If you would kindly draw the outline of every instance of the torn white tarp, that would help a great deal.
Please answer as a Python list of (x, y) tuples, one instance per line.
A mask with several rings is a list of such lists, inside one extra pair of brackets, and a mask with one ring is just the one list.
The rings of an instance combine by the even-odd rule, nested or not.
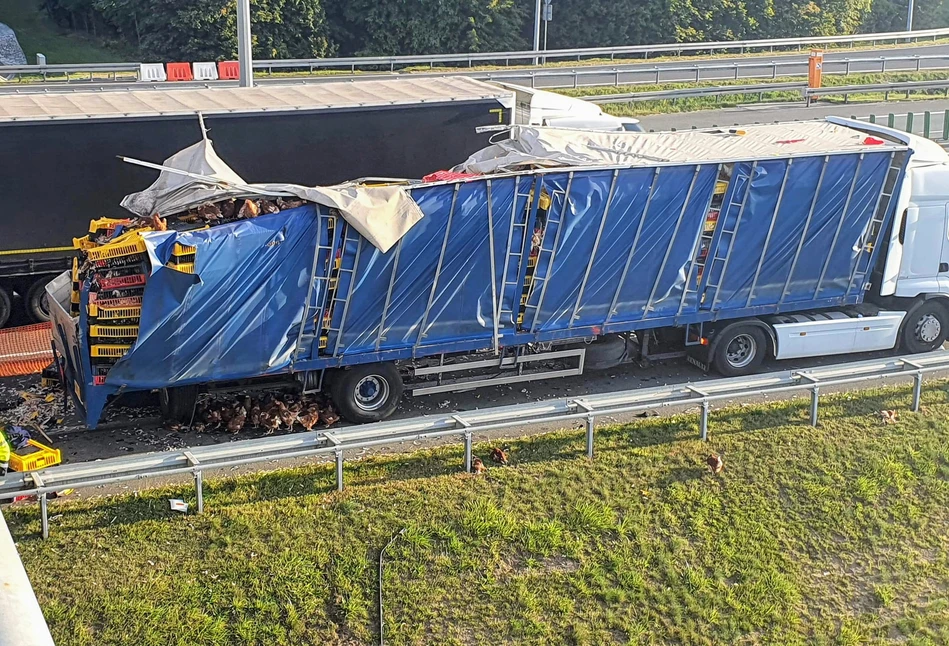
[(210, 140), (205, 139), (171, 156), (163, 163), (165, 167), (189, 173), (183, 174), (164, 169), (157, 180), (146, 190), (126, 196), (120, 204), (132, 213), (144, 217), (157, 213), (163, 216), (174, 215), (205, 203), (255, 195), (280, 196), (295, 196), (311, 202), (338, 209), (345, 220), (374, 246), (385, 252), (403, 237), (423, 216), (422, 211), (405, 190), (398, 186), (365, 186), (347, 184), (325, 187), (306, 187), (290, 184), (248, 184), (218, 157)]
[(872, 147), (876, 149), (889, 143), (867, 144), (866, 133), (827, 121), (813, 121), (746, 126), (739, 130), (717, 129), (653, 133), (631, 132), (598, 132), (570, 129), (516, 126), (511, 129), (510, 137), (477, 152), (454, 171), (483, 174), (518, 170), (527, 167), (597, 166), (648, 166), (666, 162), (684, 162), (689, 163), (789, 157), (795, 155), (861, 151)]

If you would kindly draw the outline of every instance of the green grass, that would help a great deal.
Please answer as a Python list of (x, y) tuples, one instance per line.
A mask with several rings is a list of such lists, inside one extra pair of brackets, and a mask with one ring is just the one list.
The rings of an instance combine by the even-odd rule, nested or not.
[(45, 12), (39, 8), (40, 0), (0, 0), (0, 22), (7, 24), (14, 30), (29, 63), (36, 63), (35, 53), (44, 53), (49, 64), (116, 62), (135, 59), (128, 52), (114, 51), (105, 47), (93, 39), (60, 28), (49, 20)]
[[(605, 111), (618, 116), (638, 116), (654, 114), (687, 112), (732, 107), (743, 104), (789, 102), (801, 102), (800, 91), (766, 91), (761, 94), (760, 102), (758, 94), (721, 95), (717, 97), (694, 97), (672, 100), (640, 101), (601, 105)], [(767, 79), (748, 79), (713, 81), (694, 83), (670, 83), (597, 87), (556, 90), (560, 93), (570, 96), (580, 97), (704, 87), (717, 87), (733, 85), (754, 85), (792, 82), (795, 78), (780, 78), (775, 80)], [(824, 75), (822, 80), (825, 87), (881, 83), (932, 80), (944, 80), (947, 72), (941, 71), (874, 74)], [(890, 99), (913, 100), (929, 100), (947, 95), (944, 89), (935, 89), (902, 93), (890, 93)], [(881, 92), (848, 96), (848, 103), (865, 103), (882, 101), (885, 97)], [(822, 103), (844, 104), (844, 96), (827, 96), (821, 99)]]
[[(445, 448), (348, 464), (346, 492), (333, 492), (333, 469), (325, 465), (207, 483), (206, 515), (174, 515), (167, 510), (167, 497), (192, 497), (188, 487), (96, 501), (74, 501), (54, 506), (51, 540), (38, 540), (39, 516), (33, 505), (7, 512), (22, 555), (57, 642), (70, 645), (367, 644), (377, 639), (376, 564), (380, 548), (403, 527), (407, 532), (388, 550), (385, 580), (387, 644), (946, 644), (949, 638), (949, 396), (945, 382), (926, 388), (922, 413), (909, 413), (909, 389), (890, 389), (826, 397), (819, 428), (808, 427), (806, 401), (737, 407), (713, 412), (711, 444), (698, 441), (695, 414), (599, 430), (594, 462), (585, 459), (582, 431), (572, 430), (513, 442), (512, 465), (477, 477), (459, 473), (461, 450)], [(721, 476), (711, 476), (703, 462), (710, 449), (722, 453), (726, 467)], [(880, 409), (900, 409), (898, 424), (882, 425)], [(486, 458), (488, 446), (476, 446), (476, 453)]]

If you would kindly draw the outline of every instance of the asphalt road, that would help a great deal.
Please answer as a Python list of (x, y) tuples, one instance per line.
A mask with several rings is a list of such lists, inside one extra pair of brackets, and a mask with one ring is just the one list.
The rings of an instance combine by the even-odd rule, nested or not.
[[(778, 78), (807, 75), (807, 54), (768, 54), (712, 58), (698, 56), (684, 56), (677, 60), (657, 62), (645, 60), (565, 67), (522, 67), (488, 71), (442, 71), (430, 73), (411, 73), (416, 77), (458, 75), (487, 80), (493, 79), (541, 88), (587, 87), (615, 85), (741, 79)], [(865, 73), (949, 69), (949, 44), (875, 48), (860, 50), (836, 50), (824, 53), (824, 74)], [(14, 93), (80, 91), (91, 89), (112, 90), (167, 88), (236, 87), (238, 83), (232, 81), (155, 83), (97, 82), (75, 80), (68, 83), (57, 81), (36, 84), (0, 83), (0, 93)], [(393, 73), (372, 73), (298, 77), (288, 76), (270, 77), (258, 71), (255, 82), (262, 85), (270, 84), (315, 83), (349, 80), (385, 79), (405, 76), (410, 73), (397, 71)], [(909, 60), (891, 60), (905, 57), (937, 57)]]
[[(402, 419), (437, 413), (463, 412), (499, 406), (612, 392), (699, 381), (718, 376), (708, 375), (684, 361), (672, 361), (644, 368), (631, 364), (604, 371), (593, 371), (577, 377), (542, 380), (507, 386), (498, 386), (465, 392), (406, 398), (393, 418)], [(63, 453), (64, 460), (70, 462), (89, 461), (133, 453), (137, 454), (194, 446), (223, 443), (263, 436), (261, 431), (246, 430), (234, 435), (225, 431), (198, 433), (186, 431), (170, 431), (162, 427), (156, 407), (136, 409), (111, 409), (97, 431), (87, 430), (76, 417), (68, 418), (63, 426), (47, 430)], [(772, 362), (763, 367), (762, 371), (797, 369), (899, 354), (893, 351), (878, 353), (792, 361)], [(16, 392), (36, 383), (38, 377), (0, 379), (0, 400), (16, 398)], [(556, 430), (552, 428), (532, 428), (519, 433), (515, 430), (499, 432), (490, 437), (505, 437)], [(406, 447), (395, 446), (374, 452), (385, 453), (415, 448), (416, 442)], [(625, 418), (612, 420), (618, 422), (632, 421), (634, 414)], [(488, 439), (488, 435), (475, 439), (481, 441)]]
[[(758, 104), (713, 110), (673, 114), (662, 114), (639, 117), (642, 125), (646, 130), (665, 131), (673, 129), (687, 129), (693, 126), (700, 128), (815, 119), (827, 116), (864, 117), (874, 114), (881, 118), (877, 121), (884, 124), (887, 113), (901, 114), (909, 112), (920, 113), (927, 111), (936, 112), (949, 110), (949, 97), (925, 101), (896, 101), (873, 103), (845, 104), (815, 104), (809, 107), (801, 103)], [(924, 121), (918, 117), (914, 123), (914, 132), (920, 135)], [(942, 115), (937, 115), (934, 122), (938, 136), (942, 128)], [(900, 126), (905, 122), (901, 121), (894, 124)]]

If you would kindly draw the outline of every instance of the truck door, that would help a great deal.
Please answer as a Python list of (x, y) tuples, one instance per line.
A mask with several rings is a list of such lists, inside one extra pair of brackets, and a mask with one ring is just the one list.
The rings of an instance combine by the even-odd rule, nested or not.
[(907, 209), (904, 226), (906, 230), (902, 234), (904, 249), (901, 275), (899, 281), (899, 291), (915, 294), (941, 291), (949, 287), (949, 247), (947, 241), (949, 234), (946, 218), (946, 204), (912, 205)]

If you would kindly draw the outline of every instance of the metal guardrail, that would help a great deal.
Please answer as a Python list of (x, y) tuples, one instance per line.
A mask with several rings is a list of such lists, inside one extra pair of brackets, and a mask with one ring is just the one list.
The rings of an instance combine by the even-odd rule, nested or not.
[(762, 95), (769, 92), (788, 91), (799, 91), (807, 105), (817, 98), (830, 95), (844, 96), (845, 104), (850, 95), (873, 93), (884, 93), (884, 100), (889, 100), (890, 94), (937, 89), (944, 89), (949, 97), (949, 79), (915, 81), (843, 86), (827, 86), (820, 88), (809, 88), (805, 82), (769, 83), (746, 85), (729, 85), (654, 91), (632, 92), (616, 94), (592, 95), (581, 97), (585, 101), (600, 104), (665, 100), (677, 100), (681, 98), (731, 95), (758, 94), (760, 100)]
[[(481, 80), (529, 83), (531, 88), (553, 89), (665, 83), (680, 82), (698, 82), (711, 80), (765, 78), (775, 79), (786, 76), (807, 76), (807, 61), (774, 61), (696, 64), (680, 66), (661, 66), (648, 67), (641, 65), (631, 68), (599, 68), (593, 69), (571, 68), (532, 70), (516, 72), (497, 72), (469, 73), (464, 75)], [(873, 74), (898, 71), (905, 72), (933, 71), (949, 69), (949, 55), (883, 56), (867, 58), (850, 58), (823, 61), (823, 71), (825, 75), (849, 75), (853, 73)], [(942, 64), (922, 66), (931, 61), (941, 61)], [(340, 77), (327, 77), (327, 80), (338, 80)], [(556, 79), (564, 79), (563, 83), (557, 83)], [(861, 69), (853, 70), (854, 65), (858, 65)], [(910, 65), (899, 66), (902, 62)]]
[[(813, 45), (855, 45), (859, 43), (869, 43), (874, 46), (879, 43), (909, 41), (917, 42), (924, 38), (938, 39), (949, 35), (949, 28), (917, 31), (820, 37), (791, 38), (770, 40), (724, 41), (697, 43), (678, 43), (613, 47), (549, 50), (541, 54), (544, 60), (599, 58), (633, 57), (640, 55), (647, 60), (650, 54), (670, 53), (677, 55), (737, 51), (741, 53), (758, 50), (774, 51), (786, 48), (799, 49)], [(261, 72), (292, 70), (308, 71), (349, 69), (353, 74), (360, 70), (388, 70), (392, 72), (407, 67), (426, 65), (433, 69), (438, 66), (473, 67), (475, 63), (502, 63), (508, 67), (513, 61), (533, 64), (540, 54), (534, 51), (500, 52), (399, 56), (267, 60), (254, 61), (254, 69)], [(134, 75), (134, 80), (138, 80), (140, 62), (120, 63), (0, 66), (0, 77), (34, 76), (49, 80), (50, 76), (62, 76), (68, 83), (74, 75), (83, 75), (91, 81), (98, 75), (105, 75), (115, 81), (119, 81), (118, 74)], [(836, 61), (825, 61), (825, 66), (833, 65)]]
[(2, 513), (0, 513), (0, 646), (53, 646), (53, 641), (47, 625)]
[(556, 400), (355, 426), (332, 430), (307, 432), (172, 451), (58, 466), (37, 472), (9, 474), (0, 480), (0, 501), (23, 496), (38, 496), (40, 504), (43, 536), (48, 537), (47, 495), (57, 491), (101, 486), (159, 477), (190, 474), (194, 478), (198, 513), (204, 512), (203, 473), (210, 470), (286, 459), (319, 456), (335, 457), (337, 488), (342, 490), (345, 452), (416, 440), (457, 437), (465, 443), (464, 469), (471, 469), (473, 434), (482, 432), (541, 424), (556, 424), (580, 420), (586, 423), (586, 452), (593, 458), (595, 419), (652, 409), (698, 406), (701, 438), (707, 439), (711, 404), (746, 397), (809, 391), (811, 395), (811, 424), (817, 424), (820, 389), (898, 377), (914, 378), (913, 410), (918, 410), (924, 373), (949, 370), (949, 351), (940, 351), (927, 354), (872, 360), (797, 371), (790, 370), (757, 375)]
[(690, 52), (740, 51), (759, 50), (791, 47), (800, 49), (812, 45), (828, 45), (853, 44), (868, 42), (874, 45), (884, 42), (911, 41), (917, 42), (921, 38), (937, 39), (943, 36), (949, 36), (949, 28), (938, 29), (841, 36), (812, 37), (738, 41), (720, 41), (697, 43), (677, 43), (606, 47), (548, 50), (541, 52), (531, 50), (479, 53), (314, 59), (262, 60), (255, 62), (255, 69), (315, 69), (349, 68), (353, 71), (366, 67), (383, 68), (388, 67), (392, 72), (398, 67), (428, 65), (433, 68), (436, 63), (459, 63), (473, 66), (475, 62), (491, 62), (532, 61), (540, 57), (547, 61), (567, 58), (574, 59), (611, 57), (642, 54), (645, 59), (651, 54), (670, 53), (677, 55)]
[(804, 89), (805, 101), (809, 104), (816, 97), (834, 95), (843, 96), (846, 103), (849, 96), (855, 94), (884, 93), (884, 100), (889, 100), (889, 93), (904, 93), (908, 91), (934, 89), (945, 89), (949, 97), (949, 79), (939, 79), (941, 80), (896, 82), (874, 84), (813, 88)]
[(698, 97), (749, 94), (763, 94), (768, 92), (787, 91), (795, 91), (803, 93), (807, 88), (807, 84), (803, 82), (793, 82), (789, 83), (772, 83), (748, 85), (715, 86), (667, 90), (635, 92), (605, 95), (593, 95), (581, 97), (585, 101), (599, 104), (661, 100), (675, 100), (692, 97)]

